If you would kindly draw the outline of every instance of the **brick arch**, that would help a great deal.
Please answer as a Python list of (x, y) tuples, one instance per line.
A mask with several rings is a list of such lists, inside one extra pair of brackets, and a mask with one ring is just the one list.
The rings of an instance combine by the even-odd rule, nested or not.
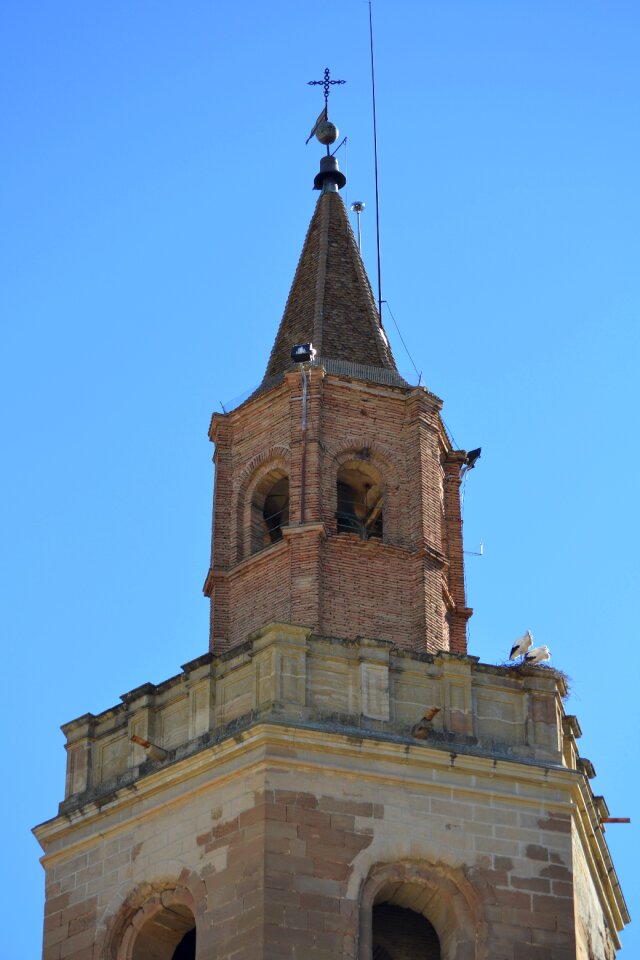
[[(323, 496), (325, 524), (330, 531), (335, 531), (335, 517), (337, 505), (337, 475), (342, 465), (352, 460), (368, 462), (377, 470), (383, 482), (385, 492), (384, 515), (384, 542), (399, 546), (403, 541), (403, 523), (399, 507), (398, 489), (399, 485), (398, 473), (393, 453), (386, 445), (358, 436), (343, 437), (340, 444), (325, 448), (329, 469), (324, 471)], [(366, 449), (367, 456), (362, 455)]]
[(106, 912), (102, 935), (98, 937), (94, 950), (94, 957), (103, 960), (136, 960), (147, 952), (144, 940), (155, 920), (167, 915), (174, 921), (175, 943), (169, 938), (167, 950), (173, 950), (183, 935), (203, 915), (207, 905), (206, 886), (199, 876), (184, 867), (179, 874), (161, 876), (138, 884)]
[(385, 465), (385, 469), (395, 472), (395, 461), (396, 457), (390, 448), (376, 440), (370, 440), (360, 434), (342, 436), (340, 443), (325, 447), (325, 452), (334, 463), (337, 469), (340, 464), (355, 454), (361, 453), (366, 448), (372, 455), (374, 461), (378, 460)]
[(283, 445), (273, 445), (251, 459), (243, 468), (239, 475), (239, 489), (241, 490), (249, 484), (253, 475), (260, 466), (272, 460), (281, 460), (289, 463), (290, 453), (290, 447)]
[(464, 870), (424, 861), (402, 861), (395, 863), (379, 863), (372, 867), (362, 885), (360, 894), (359, 945), (358, 954), (359, 960), (372, 960), (372, 912), (375, 904), (390, 903), (423, 915), (432, 924), (440, 940), (442, 960), (488, 960), (487, 945), (487, 932), (479, 894)]
[(249, 461), (240, 473), (236, 501), (236, 562), (251, 554), (251, 502), (253, 492), (257, 486), (270, 471), (280, 470), (290, 477), (290, 451), (288, 447), (281, 445), (273, 445)]

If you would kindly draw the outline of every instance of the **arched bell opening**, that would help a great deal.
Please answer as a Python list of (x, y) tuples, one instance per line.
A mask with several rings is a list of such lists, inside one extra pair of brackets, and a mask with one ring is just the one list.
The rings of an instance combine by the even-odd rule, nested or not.
[(148, 919), (136, 936), (130, 960), (196, 960), (196, 933), (194, 916), (189, 908), (181, 904), (173, 904), (169, 907), (164, 907)]
[(282, 528), (289, 523), (289, 479), (286, 473), (280, 468), (274, 468), (261, 479), (254, 489), (251, 501), (251, 553), (256, 552), (282, 539), (283, 535)]
[(376, 468), (368, 462), (359, 460), (351, 460), (342, 464), (337, 475), (337, 505), (336, 518), (337, 532), (357, 534), (362, 540), (383, 539), (384, 490), (381, 477)]
[[(380, 863), (372, 867), (362, 889), (359, 929), (358, 960), (418, 960), (462, 960), (490, 960), (487, 949), (488, 933), (478, 892), (462, 871), (431, 863), (412, 862)], [(415, 950), (407, 944), (403, 952), (398, 952), (402, 930), (409, 930), (410, 924), (417, 943)], [(389, 930), (398, 934), (393, 945), (389, 936)]]
[(441, 960), (440, 942), (436, 931), (427, 918), (411, 909), (403, 908), (386, 902), (375, 905), (372, 912), (372, 960)]

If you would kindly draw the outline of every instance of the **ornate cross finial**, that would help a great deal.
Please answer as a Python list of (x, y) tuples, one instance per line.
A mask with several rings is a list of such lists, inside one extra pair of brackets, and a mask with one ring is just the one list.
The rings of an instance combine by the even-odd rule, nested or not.
[(330, 79), (330, 71), (328, 67), (324, 70), (324, 79), (322, 80), (309, 81), (307, 85), (322, 85), (324, 89), (325, 111), (328, 111), (328, 99), (331, 85), (342, 85), (347, 82), (344, 80), (334, 80)]

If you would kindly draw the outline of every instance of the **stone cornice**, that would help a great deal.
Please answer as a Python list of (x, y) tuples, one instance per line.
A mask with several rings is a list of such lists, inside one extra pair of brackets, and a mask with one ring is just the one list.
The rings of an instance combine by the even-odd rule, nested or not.
[[(577, 814), (573, 819), (578, 831), (592, 881), (597, 892), (603, 909), (609, 920), (610, 929), (615, 932), (631, 921), (626, 904), (604, 835), (597, 804), (589, 786), (587, 778), (581, 775), (575, 782), (573, 793)], [(616, 935), (616, 947), (620, 948), (620, 943)], [(604, 871), (598, 868), (604, 864)]]
[[(456, 791), (462, 796), (499, 798), (499, 784), (518, 785), (518, 790), (508, 794), (508, 802), (526, 805), (536, 798), (543, 799), (547, 809), (566, 810), (572, 803), (574, 786), (582, 779), (579, 773), (562, 767), (518, 760), (473, 755), (435, 748), (424, 741), (398, 737), (385, 737), (372, 732), (331, 730), (322, 725), (300, 725), (272, 719), (256, 722), (233, 736), (198, 753), (151, 773), (143, 779), (122, 787), (100, 802), (91, 801), (77, 809), (40, 824), (33, 831), (44, 850), (64, 837), (64, 857), (69, 856), (70, 843), (94, 842), (97, 822), (101, 819), (114, 821), (102, 836), (128, 828), (127, 816), (139, 818), (147, 801), (155, 801), (146, 813), (154, 815), (158, 807), (183, 804), (193, 793), (212, 789), (212, 772), (218, 770), (217, 786), (257, 767), (282, 768), (295, 767), (296, 771), (348, 772), (370, 782), (396, 782), (403, 785), (428, 785), (429, 789), (449, 793), (454, 779)], [(485, 786), (477, 786), (477, 778), (487, 777)], [(78, 841), (70, 840), (75, 832)]]

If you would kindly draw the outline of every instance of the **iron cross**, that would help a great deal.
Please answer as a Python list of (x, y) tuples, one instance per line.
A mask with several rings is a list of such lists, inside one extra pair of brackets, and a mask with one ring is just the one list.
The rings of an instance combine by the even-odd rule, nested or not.
[(334, 80), (330, 79), (330, 71), (327, 67), (324, 72), (324, 80), (309, 81), (307, 85), (323, 85), (324, 89), (325, 110), (328, 110), (328, 99), (331, 85), (341, 85), (347, 82), (344, 80)]

